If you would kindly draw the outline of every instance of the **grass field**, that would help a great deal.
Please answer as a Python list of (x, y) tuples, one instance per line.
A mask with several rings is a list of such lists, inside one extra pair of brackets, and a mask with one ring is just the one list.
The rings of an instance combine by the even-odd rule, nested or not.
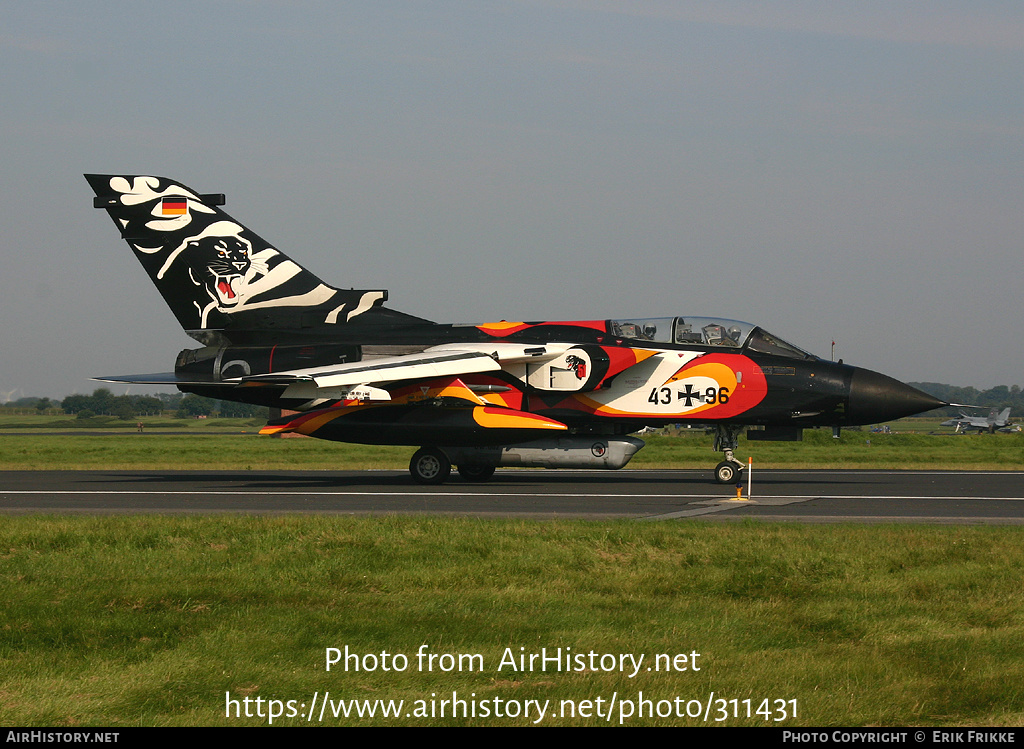
[[(405, 469), (415, 448), (342, 444), (306, 438), (280, 439), (258, 436), (259, 422), (240, 420), (190, 420), (174, 434), (166, 434), (167, 429), (150, 428), (140, 436), (134, 428), (112, 427), (100, 434), (54, 429), (21, 429), (0, 424), (0, 467), (9, 470), (77, 470), (81, 469), (166, 470), (200, 468), (246, 470), (361, 470), (371, 468)], [(1021, 470), (1024, 466), (1024, 434), (940, 435), (900, 431), (891, 434), (845, 431), (838, 441), (826, 430), (807, 430), (802, 442), (749, 442), (741, 437), (737, 456), (745, 462), (750, 455), (758, 468), (828, 468)], [(722, 458), (711, 449), (712, 438), (697, 429), (676, 435), (643, 435), (647, 446), (630, 462), (629, 468), (687, 468), (710, 469)]]
[[(0, 665), (0, 719), (6, 726), (263, 725), (274, 699), (281, 714), (274, 724), (307, 725), (301, 706), (328, 695), (325, 725), (530, 725), (538, 716), (437, 717), (417, 719), (416, 710), (437, 716), (441, 699), (475, 699), (476, 710), (525, 710), (526, 700), (548, 701), (543, 725), (601, 725), (614, 697), (611, 724), (718, 725), (828, 726), (843, 725), (1020, 725), (1024, 718), (1021, 577), (1024, 560), (1021, 530), (1011, 528), (879, 527), (485, 520), (473, 519), (305, 517), (169, 518), (6, 518), (0, 535)], [(512, 669), (506, 658), (539, 651), (644, 656), (639, 669), (598, 660), (581, 670)], [(399, 718), (333, 716), (332, 710), (356, 709), (350, 700), (404, 700)], [(327, 647), (366, 657), (326, 670)], [(658, 712), (682, 710), (682, 717), (636, 716), (642, 694)], [(384, 671), (385, 654), (407, 656), (406, 669)], [(429, 670), (415, 659), (423, 645), (425, 654), (448, 655)], [(647, 670), (659, 653), (672, 656), (670, 669)], [(225, 717), (230, 697), (243, 717)], [(456, 670), (456, 656), (480, 656)], [(697, 705), (711, 705), (706, 722)], [(244, 718), (246, 696), (253, 718)]]
[(55, 415), (21, 414), (0, 414), (0, 433), (11, 431), (16, 433), (27, 431), (48, 432), (54, 430), (98, 430), (114, 432), (135, 433), (139, 422), (143, 422), (145, 430), (186, 430), (201, 433), (205, 431), (236, 431), (240, 433), (257, 431), (266, 423), (266, 419), (246, 418), (193, 418), (179, 419), (168, 416), (154, 417), (141, 417), (125, 420), (110, 416), (98, 416), (82, 419), (66, 414)]
[[(6, 516), (0, 533), (0, 724), (33, 726), (266, 725), (273, 709), (276, 725), (317, 725), (325, 696), (324, 725), (485, 725), (1014, 726), (1024, 722), (1022, 582), (1024, 531), (1018, 528), (601, 522), (412, 517), (78, 517)], [(384, 448), (255, 436), (259, 423), (167, 420), (174, 430), (114, 425), (98, 437), (54, 423), (40, 429), (0, 422), (0, 465), (8, 469), (325, 469), (404, 468), (413, 448)], [(1022, 435), (939, 436), (897, 427), (898, 434), (807, 432), (803, 443), (741, 443), (739, 456), (753, 455), (757, 467), (1023, 468)], [(717, 460), (706, 434), (652, 435), (630, 467), (712, 467)], [(507, 659), (540, 651), (598, 656), (582, 670), (512, 669)], [(359, 671), (325, 667), (329, 647), (362, 656)], [(407, 657), (404, 670), (382, 670), (386, 654)], [(605, 667), (619, 656), (642, 657), (639, 667)], [(438, 658), (432, 670), (419, 667), (420, 649)], [(451, 717), (453, 695), (457, 710), (477, 710), (477, 717)], [(400, 700), (398, 718), (380, 713)], [(374, 709), (374, 717), (343, 713)]]

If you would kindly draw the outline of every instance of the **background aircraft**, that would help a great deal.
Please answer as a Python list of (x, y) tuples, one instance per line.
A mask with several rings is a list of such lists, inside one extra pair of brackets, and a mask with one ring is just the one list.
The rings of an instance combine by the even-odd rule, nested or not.
[(186, 332), (203, 346), (179, 352), (173, 373), (103, 377), (104, 381), (173, 385), (186, 392), (300, 412), (270, 421), (263, 434), (291, 432), (337, 441), (418, 446), (409, 470), (420, 483), (442, 483), (455, 463), (464, 479), (486, 480), (498, 466), (622, 468), (645, 443), (630, 434), (647, 426), (698, 422), (716, 427), (715, 449), (725, 453), (715, 472), (718, 482), (732, 482), (744, 466), (734, 456), (738, 435), (748, 425), (751, 439), (798, 440), (804, 427), (840, 427), (887, 421), (948, 404), (880, 373), (820, 359), (750, 323), (702, 317), (621, 318), (563, 322), (501, 322), (470, 325), (436, 323), (385, 307), (387, 291), (332, 288), (222, 211), (224, 195), (200, 194), (172, 180), (154, 176), (85, 175), (96, 195), (93, 205), (106, 210)]
[(1019, 425), (1015, 428), (1010, 419), (1010, 408), (1006, 408), (997, 414), (994, 408), (987, 417), (971, 416), (961, 413), (959, 417), (942, 422), (940, 426), (950, 426), (955, 427), (957, 432), (986, 431), (993, 433), (997, 431), (1011, 432), (1020, 430)]

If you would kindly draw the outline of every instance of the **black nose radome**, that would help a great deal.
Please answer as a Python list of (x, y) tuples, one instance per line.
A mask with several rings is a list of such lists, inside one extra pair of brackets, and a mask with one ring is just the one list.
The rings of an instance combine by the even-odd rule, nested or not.
[(948, 405), (941, 400), (888, 376), (869, 370), (857, 368), (853, 374), (850, 387), (850, 403), (849, 416), (851, 424), (869, 424), (893, 420)]

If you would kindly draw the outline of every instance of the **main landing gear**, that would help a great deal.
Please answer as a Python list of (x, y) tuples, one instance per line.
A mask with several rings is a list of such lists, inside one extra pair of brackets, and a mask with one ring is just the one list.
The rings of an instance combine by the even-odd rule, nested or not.
[(409, 465), (409, 470), (412, 477), (417, 483), (429, 485), (439, 485), (445, 482), (451, 473), (451, 462), (445, 453), (436, 447), (423, 447), (414, 454)]
[(496, 470), (496, 466), (485, 466), (461, 465), (457, 467), (459, 475), (468, 481), (473, 482), (485, 482), (492, 478)]
[[(414, 454), (410, 462), (409, 469), (413, 479), (418, 483), (428, 485), (439, 485), (445, 482), (450, 476), (452, 467), (451, 461), (444, 451), (436, 447), (423, 447)], [(461, 477), (471, 482), (483, 482), (489, 480), (495, 473), (495, 466), (469, 464), (458, 466), (458, 472)]]
[(724, 452), (724, 460), (715, 467), (715, 480), (721, 484), (727, 484), (735, 482), (745, 466), (733, 454), (738, 445), (738, 436), (744, 427), (740, 425), (729, 425), (717, 424), (714, 443), (714, 450)]
[[(424, 446), (415, 452), (409, 464), (409, 470), (414, 482), (425, 485), (440, 485), (449, 479), (452, 471), (452, 460), (444, 450), (433, 446)], [(724, 425), (720, 424), (716, 426), (714, 449), (723, 453), (724, 460), (715, 467), (715, 480), (721, 484), (735, 483), (746, 466), (735, 457), (734, 452), (738, 445), (738, 437), (744, 427), (740, 425)], [(495, 466), (477, 463), (468, 463), (458, 465), (458, 474), (467, 482), (485, 482), (491, 479), (495, 472)], [(465, 455), (457, 459), (465, 459)]]

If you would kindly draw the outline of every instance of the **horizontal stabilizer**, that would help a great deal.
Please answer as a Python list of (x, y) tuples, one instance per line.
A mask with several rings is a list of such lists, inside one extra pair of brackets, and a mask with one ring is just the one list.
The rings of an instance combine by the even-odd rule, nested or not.
[(206, 378), (168, 373), (107, 376), (93, 378), (105, 382), (175, 386), (180, 385), (215, 385), (240, 387), (262, 385), (294, 386), (304, 383), (315, 390), (322, 390), (365, 386), (414, 379), (431, 379), (500, 370), (501, 366), (491, 354), (474, 350), (440, 349), (411, 354), (315, 367), (221, 379)]
[(91, 378), (98, 381), (117, 383), (173, 386), (180, 385), (201, 385), (222, 384), (210, 378), (200, 379), (193, 377), (182, 377), (173, 372), (165, 373), (108, 376)]

